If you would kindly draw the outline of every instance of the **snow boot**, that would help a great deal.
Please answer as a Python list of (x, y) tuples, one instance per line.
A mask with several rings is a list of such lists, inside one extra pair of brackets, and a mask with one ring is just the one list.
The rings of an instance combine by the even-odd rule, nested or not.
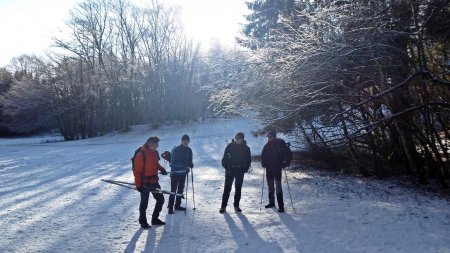
[(182, 211), (186, 211), (186, 208), (184, 207), (179, 206), (175, 206), (175, 210)]
[(242, 212), (242, 210), (237, 206), (234, 207), (234, 208), (236, 212)]
[(219, 211), (219, 213), (224, 214), (222, 213), (226, 212), (226, 207), (221, 207)]
[(142, 223), (141, 226), (143, 229), (148, 229), (152, 227), (147, 223)]
[(158, 218), (152, 218), (152, 222), (151, 220), (152, 225), (165, 225), (165, 222), (162, 221)]
[(174, 211), (172, 207), (167, 208), (169, 209), (168, 212), (168, 214), (174, 214)]
[(283, 213), (285, 211), (284, 208), (283, 193), (281, 192), (282, 193), (278, 193), (277, 196), (278, 208), (278, 212)]
[(275, 204), (273, 203), (269, 203), (269, 204), (264, 207), (266, 208), (270, 208), (275, 207)]
[(275, 206), (274, 203), (275, 203), (275, 199), (274, 192), (268, 192), (269, 205), (268, 203), (268, 205), (269, 207), (266, 206), (266, 208), (270, 208)]

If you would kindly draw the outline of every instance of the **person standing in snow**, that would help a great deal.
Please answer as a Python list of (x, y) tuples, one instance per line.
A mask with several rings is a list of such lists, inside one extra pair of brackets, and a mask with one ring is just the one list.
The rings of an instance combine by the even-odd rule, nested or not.
[[(135, 179), (135, 184), (137, 189), (140, 193), (141, 199), (139, 209), (139, 222), (142, 228), (146, 229), (151, 228), (147, 221), (146, 214), (147, 206), (148, 208), (149, 195), (152, 188), (161, 188), (159, 184), (158, 171), (161, 171), (161, 175), (167, 175), (166, 171), (159, 163), (159, 155), (157, 150), (160, 139), (156, 137), (150, 137), (135, 156), (133, 172)], [(163, 194), (152, 192), (152, 194), (156, 202), (151, 221), (152, 225), (163, 225), (166, 223), (159, 219), (159, 215), (162, 209), (165, 200)]]
[(282, 186), (281, 182), (282, 172), (284, 168), (289, 166), (292, 160), (292, 152), (283, 139), (276, 138), (276, 133), (273, 129), (267, 134), (268, 141), (263, 148), (261, 156), (262, 167), (266, 169), (266, 175), (268, 190), (269, 204), (264, 207), (267, 208), (271, 208), (275, 206), (275, 198), (274, 193), (276, 189), (276, 191), (278, 206), (278, 212), (284, 212), (284, 206)]
[(224, 152), (224, 155), (222, 159), (222, 166), (226, 169), (225, 179), (225, 183), (224, 190), (222, 198), (222, 204), (220, 209), (220, 213), (225, 213), (233, 182), (235, 179), (235, 184), (234, 207), (235, 211), (242, 212), (239, 206), (241, 195), (241, 191), (243, 183), (244, 175), (249, 170), (251, 163), (251, 156), (250, 149), (247, 145), (242, 132), (239, 132), (235, 137), (235, 139), (232, 143), (228, 144)]
[[(194, 168), (193, 161), (193, 156), (191, 148), (189, 147), (190, 139), (188, 135), (183, 135), (181, 139), (181, 145), (174, 147), (171, 153), (171, 191), (181, 194), (183, 193), (186, 177), (190, 169)], [(175, 210), (185, 211), (187, 209), (181, 206), (181, 197), (179, 196), (176, 197), (176, 202), (174, 195), (170, 195), (169, 199), (168, 208), (168, 213), (173, 215), (174, 211), (174, 200), (175, 202), (175, 206)]]

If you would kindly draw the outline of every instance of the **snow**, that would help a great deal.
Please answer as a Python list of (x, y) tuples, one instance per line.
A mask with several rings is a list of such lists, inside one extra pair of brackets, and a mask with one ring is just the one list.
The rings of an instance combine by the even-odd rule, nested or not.
[[(283, 174), (284, 194), (287, 213), (279, 214), (275, 209), (259, 210), (263, 172), (258, 162), (252, 164), (253, 171), (245, 176), (241, 202), (242, 214), (229, 210), (224, 214), (219, 214), (225, 172), (220, 165), (220, 159), (226, 144), (239, 130), (244, 132), (253, 154), (259, 154), (266, 139), (252, 137), (250, 132), (258, 126), (245, 119), (228, 120), (209, 120), (187, 124), (173, 123), (154, 130), (146, 126), (137, 126), (129, 133), (114, 133), (101, 137), (85, 140), (47, 143), (60, 140), (60, 136), (43, 136), (26, 138), (0, 139), (0, 252), (359, 252), (450, 252), (450, 210), (449, 200), (430, 193), (425, 193), (390, 180), (382, 181), (360, 178), (305, 168), (287, 172), (295, 208), (295, 213), (292, 208)], [(182, 211), (168, 216), (165, 205), (160, 217), (168, 223), (164, 226), (141, 230), (137, 221), (138, 216), (139, 194), (135, 191), (102, 182), (101, 178), (133, 182), (129, 159), (136, 149), (151, 135), (158, 135), (161, 139), (159, 151), (169, 150), (180, 142), (180, 137), (185, 134), (190, 134), (195, 166), (194, 170), (196, 211), (192, 210), (193, 205), (191, 181), (189, 187), (187, 216)], [(160, 183), (163, 189), (169, 189), (170, 177), (161, 175)], [(152, 197), (147, 211), (150, 217), (154, 204)], [(267, 190), (265, 186), (263, 205), (267, 203)], [(169, 165), (160, 161), (167, 169)], [(228, 204), (232, 206), (232, 195)]]

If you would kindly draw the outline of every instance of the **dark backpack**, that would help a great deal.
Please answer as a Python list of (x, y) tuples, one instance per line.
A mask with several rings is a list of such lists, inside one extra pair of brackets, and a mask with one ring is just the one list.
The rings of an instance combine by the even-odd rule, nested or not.
[(139, 148), (135, 150), (134, 156), (131, 159), (132, 165), (132, 169), (134, 172), (135, 159), (138, 153), (139, 154), (141, 151), (143, 155), (143, 167), (144, 169), (143, 172), (145, 169), (146, 156), (145, 153), (141, 148), (140, 146)]
[(286, 157), (285, 164), (287, 166), (289, 166), (291, 164), (293, 157), (293, 153), (291, 149), (290, 150), (291, 143), (289, 142), (284, 142), (283, 140), (283, 144), (286, 146), (284, 148), (283, 146), (284, 152), (283, 151), (284, 155), (285, 159)]
[[(278, 161), (277, 162), (278, 166), (288, 167), (291, 163), (293, 158), (293, 154), (291, 149), (290, 148), (291, 145), (290, 142), (286, 142), (282, 139), (277, 138), (276, 141), (275, 147), (276, 157), (279, 157), (277, 158), (282, 160)], [(267, 165), (268, 164), (264, 165), (267, 166)], [(266, 160), (268, 159), (267, 157)]]

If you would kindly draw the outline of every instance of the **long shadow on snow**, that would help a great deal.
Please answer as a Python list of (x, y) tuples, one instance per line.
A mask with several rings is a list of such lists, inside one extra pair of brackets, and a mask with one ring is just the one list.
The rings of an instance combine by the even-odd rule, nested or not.
[(154, 227), (153, 226), (150, 230), (146, 230), (148, 231), (146, 243), (143, 252), (155, 252), (156, 238), (156, 232)]
[(142, 234), (144, 230), (141, 228), (139, 228), (135, 233), (128, 244), (124, 251), (124, 253), (131, 253), (135, 252), (137, 242)]
[(299, 252), (303, 252), (302, 251), (300, 247), (300, 243), (302, 238), (299, 236), (299, 232), (298, 229), (300, 226), (298, 222), (294, 219), (292, 218), (290, 214), (286, 213), (278, 213), (279, 216), (281, 220), (285, 225), (291, 232), (295, 237), (296, 241), (296, 247)]
[[(66, 187), (62, 186), (60, 190), (56, 191), (52, 191), (52, 194), (46, 196), (46, 198), (36, 202), (31, 203), (25, 207), (21, 207), (20, 210), (26, 210), (35, 207), (38, 207), (50, 201), (56, 201), (57, 199), (64, 198), (65, 193), (76, 191), (79, 195), (77, 199), (75, 199), (67, 205), (59, 212), (51, 214), (53, 215), (46, 216), (44, 220), (56, 220), (61, 217), (60, 214), (68, 214), (63, 210), (71, 210), (75, 206), (80, 206), (80, 203), (88, 202), (91, 198), (95, 197), (97, 188), (96, 187), (85, 189), (82, 191), (77, 191), (77, 189), (87, 183), (100, 179), (101, 175), (119, 176), (129, 172), (127, 172), (120, 170), (116, 169), (111, 171), (109, 170), (104, 172), (83, 177), (83, 180), (71, 183), (71, 185)], [(26, 230), (27, 227), (31, 227), (42, 220), (37, 220), (32, 222), (28, 222), (20, 227)], [(110, 202), (115, 202), (118, 204), (120, 203), (111, 198)], [(111, 203), (106, 206), (111, 207), (113, 203)], [(123, 192), (126, 192), (130, 190), (124, 189)], [(103, 208), (100, 210), (109, 210), (104, 208)], [(21, 200), (19, 203), (24, 201), (26, 200)], [(31, 199), (28, 197), (24, 199)], [(96, 216), (97, 215), (93, 215), (92, 218)], [(94, 171), (89, 173), (95, 173)], [(17, 205), (18, 203), (13, 203)], [(33, 207), (30, 207), (31, 204)], [(11, 204), (8, 206), (12, 206)]]
[[(105, 252), (111, 252), (112, 250), (110, 243), (111, 240), (118, 240), (115, 238), (105, 238), (105, 234), (107, 235), (108, 231), (117, 230), (117, 225), (122, 223), (110, 218), (125, 217), (129, 217), (125, 219), (134, 219), (130, 217), (118, 207), (131, 200), (129, 191), (126, 189), (121, 189), (119, 193), (105, 201), (101, 201), (103, 205), (98, 205), (96, 209), (92, 209), (90, 213), (86, 213), (90, 218), (83, 220), (84, 217), (78, 217), (78, 209), (82, 208), (89, 209), (89, 205), (80, 205), (80, 203), (96, 203), (99, 201), (95, 201), (95, 195), (91, 195), (89, 192), (97, 190), (93, 188), (87, 190), (81, 195), (85, 198), (79, 198), (78, 201), (74, 201), (63, 210), (56, 215), (62, 213), (67, 215), (64, 219), (71, 218), (69, 216), (73, 216), (74, 219), (81, 218), (80, 220), (77, 220), (77, 227), (69, 230), (62, 234), (58, 233), (58, 240), (48, 243), (44, 252), (59, 252), (64, 251), (63, 245), (65, 246), (80, 247), (84, 251), (98, 252), (100, 248)], [(81, 238), (77, 237), (78, 241), (67, 241), (67, 237), (75, 236), (76, 235), (85, 235)], [(94, 249), (85, 247), (95, 245)], [(133, 206), (127, 206), (129, 212)], [(47, 219), (53, 219), (50, 215)], [(120, 237), (120, 234), (115, 234)]]
[[(51, 173), (51, 177), (46, 177), (46, 179), (42, 180), (35, 184), (23, 187), (17, 186), (16, 189), (10, 190), (9, 192), (13, 193), (19, 190), (22, 191), (33, 191), (33, 193), (25, 197), (19, 199), (15, 198), (13, 202), (5, 204), (1, 207), (5, 208), (10, 208), (21, 203), (29, 200), (37, 196), (41, 196), (42, 191), (46, 192), (51, 192), (51, 194), (47, 194), (45, 199), (41, 201), (32, 203), (33, 206), (38, 206), (45, 201), (53, 199), (58, 196), (61, 196), (61, 189), (65, 192), (71, 192), (76, 189), (83, 185), (96, 179), (100, 180), (101, 177), (108, 175), (113, 178), (122, 174), (126, 172), (125, 170), (111, 168), (111, 171), (110, 169), (100, 172), (94, 169), (83, 171), (71, 170), (75, 173), (68, 174), (65, 172), (60, 171), (56, 173)], [(63, 179), (67, 177), (71, 177), (78, 174), (78, 176), (83, 175), (83, 179), (78, 181), (69, 183), (65, 185), (60, 185), (54, 182)], [(41, 191), (36, 191), (36, 187), (42, 189)], [(43, 186), (49, 186), (43, 189), (42, 188)], [(96, 172), (99, 174), (90, 174)]]
[[(300, 243), (304, 241), (311, 237), (304, 238), (300, 236), (302, 231), (299, 231), (299, 228), (302, 227), (299, 221), (295, 220), (289, 213), (276, 213), (279, 215), (280, 219), (284, 224), (291, 232), (295, 237), (296, 244), (296, 248), (297, 248), (299, 252), (302, 252)], [(333, 244), (332, 248), (334, 252), (347, 252), (348, 248), (343, 247), (343, 246), (336, 243), (331, 240), (330, 239), (327, 243)], [(303, 230), (304, 228), (303, 234), (310, 233), (311, 229), (303, 225)], [(322, 215), (330, 215), (326, 213)]]
[[(164, 229), (159, 240), (158, 248), (154, 252), (182, 252), (181, 246), (184, 243), (180, 240), (185, 236), (183, 228), (185, 227), (186, 219), (185, 215), (179, 212), (178, 213), (166, 216), (166, 225), (160, 228)], [(163, 212), (168, 209), (163, 208)]]
[(242, 214), (237, 214), (243, 225), (245, 232), (240, 230), (237, 226), (234, 220), (228, 213), (224, 213), (224, 216), (227, 223), (235, 241), (239, 248), (234, 252), (248, 252), (255, 251), (259, 249), (264, 249), (264, 252), (272, 252), (270, 253), (279, 252), (283, 252), (283, 251), (276, 242), (267, 242), (262, 239), (257, 232), (252, 226), (246, 217)]

